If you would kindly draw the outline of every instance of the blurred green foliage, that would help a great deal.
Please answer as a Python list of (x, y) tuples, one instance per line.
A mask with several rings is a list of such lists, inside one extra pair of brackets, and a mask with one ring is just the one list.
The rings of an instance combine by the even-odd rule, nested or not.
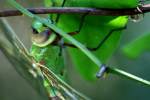
[(143, 53), (147, 51), (147, 53), (150, 49), (150, 47), (148, 43), (150, 42), (150, 34), (144, 34), (140, 36), (134, 40), (125, 45), (123, 49), (124, 55), (125, 53), (128, 57), (133, 58), (137, 58), (138, 57)]

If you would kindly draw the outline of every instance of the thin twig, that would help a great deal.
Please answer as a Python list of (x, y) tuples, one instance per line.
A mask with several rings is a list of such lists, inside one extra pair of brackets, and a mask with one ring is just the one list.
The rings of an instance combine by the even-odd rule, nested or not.
[[(59, 7), (43, 8), (27, 8), (27, 11), (28, 9), (31, 13), (36, 14), (47, 14), (51, 13), (66, 14), (66, 13), (73, 14), (71, 13), (76, 14), (86, 14), (88, 12), (89, 15), (109, 15), (113, 16), (126, 15), (131, 15), (140, 14), (142, 10), (142, 13), (145, 13), (150, 12), (150, 4), (146, 4), (144, 5), (139, 7), (139, 9), (135, 8), (131, 8), (119, 9), (98, 8), (97, 9), (95, 8), (76, 7)], [(14, 10), (10, 9), (12, 10), (1, 10), (0, 13), (0, 17), (16, 16), (24, 15), (18, 10)]]

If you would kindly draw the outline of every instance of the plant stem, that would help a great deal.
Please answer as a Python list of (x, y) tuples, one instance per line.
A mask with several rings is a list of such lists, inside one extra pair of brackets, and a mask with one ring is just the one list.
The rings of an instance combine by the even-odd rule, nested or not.
[[(19, 10), (24, 14), (32, 18), (35, 18), (36, 19), (47, 26), (60, 35), (72, 43), (77, 47), (91, 59), (97, 66), (101, 68), (102, 63), (100, 62), (98, 58), (97, 58), (83, 45), (72, 37), (62, 30), (60, 29), (56, 26), (55, 25), (48, 22), (47, 21), (46, 19), (42, 18), (39, 17), (33, 14), (24, 8), (16, 2), (13, 0), (7, 0), (8, 2), (9, 3)], [(146, 80), (143, 79), (131, 74), (119, 69), (115, 68), (110, 68), (109, 66), (108, 71), (109, 73), (119, 75), (117, 76), (122, 76), (124, 77), (135, 81), (135, 80), (139, 82), (140, 83), (150, 86), (150, 82)]]
[[(50, 14), (54, 13), (63, 14), (71, 13), (76, 14), (84, 14), (88, 13), (90, 15), (98, 15), (105, 16), (103, 15), (113, 16), (128, 15), (132, 15), (144, 13), (150, 12), (150, 4), (146, 4), (138, 8), (141, 10), (139, 10), (136, 8), (132, 8), (118, 9), (102, 8), (95, 8), (79, 7), (59, 7), (43, 8), (26, 8), (26, 9), (34, 14)], [(16, 16), (19, 16), (23, 14), (18, 10), (14, 10), (10, 9), (12, 10), (4, 10), (0, 11), (0, 17)]]
[(121, 77), (127, 78), (134, 81), (141, 83), (145, 83), (143, 84), (150, 86), (150, 81), (148, 81), (144, 79), (141, 78), (129, 73), (119, 69), (115, 68), (109, 68), (108, 71), (109, 73), (120, 76)]

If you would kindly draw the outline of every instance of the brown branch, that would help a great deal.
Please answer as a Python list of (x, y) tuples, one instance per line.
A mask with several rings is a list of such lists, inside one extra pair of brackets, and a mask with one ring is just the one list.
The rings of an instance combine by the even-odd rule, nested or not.
[[(83, 14), (88, 13), (90, 15), (107, 15), (112, 16), (127, 15), (133, 15), (137, 14), (150, 12), (150, 4), (145, 4), (147, 5), (144, 5), (140, 7), (138, 8), (140, 9), (135, 8), (121, 9), (116, 9), (100, 8), (99, 9), (93, 8), (77, 7), (59, 7), (43, 8), (27, 8), (29, 11), (35, 14), (46, 14), (53, 13), (64, 14), (68, 13), (72, 14), (70, 13), (79, 14)], [(10, 9), (12, 10), (1, 10), (0, 13), (0, 17), (16, 16), (19, 16), (23, 14), (18, 10), (14, 10)]]

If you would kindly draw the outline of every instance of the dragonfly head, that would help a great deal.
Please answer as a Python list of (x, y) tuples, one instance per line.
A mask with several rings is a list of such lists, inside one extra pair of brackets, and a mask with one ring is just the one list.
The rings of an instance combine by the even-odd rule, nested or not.
[(32, 40), (33, 44), (37, 46), (42, 47), (46, 46), (52, 43), (56, 38), (56, 34), (49, 28), (44, 25), (40, 22), (38, 21), (34, 21), (32, 25), (32, 32), (33, 30), (32, 35)]

